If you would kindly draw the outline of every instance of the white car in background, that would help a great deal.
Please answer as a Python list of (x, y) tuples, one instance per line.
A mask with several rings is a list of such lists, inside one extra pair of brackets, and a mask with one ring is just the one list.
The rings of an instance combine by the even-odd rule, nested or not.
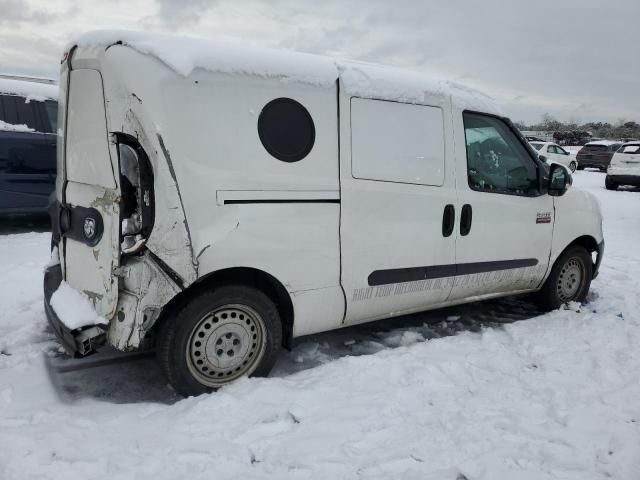
[(566, 150), (554, 143), (550, 142), (537, 142), (533, 141), (529, 144), (537, 150), (542, 160), (546, 161), (548, 163), (558, 163), (563, 165), (570, 169), (571, 172), (575, 172), (577, 165), (576, 159)]
[(607, 175), (605, 179), (605, 187), (609, 190), (615, 190), (621, 185), (627, 185), (640, 186), (640, 141), (632, 141), (624, 144), (615, 152), (607, 169)]

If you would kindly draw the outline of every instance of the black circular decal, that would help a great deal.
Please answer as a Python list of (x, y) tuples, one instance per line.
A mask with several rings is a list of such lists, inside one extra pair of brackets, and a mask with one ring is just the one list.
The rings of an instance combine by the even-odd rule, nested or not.
[(296, 162), (307, 156), (312, 149), (315, 141), (315, 127), (311, 116), (305, 107), (295, 100), (288, 98), (277, 98), (266, 104), (260, 114), (258, 121), (258, 131), (260, 139), (265, 149), (274, 157), (285, 162)]

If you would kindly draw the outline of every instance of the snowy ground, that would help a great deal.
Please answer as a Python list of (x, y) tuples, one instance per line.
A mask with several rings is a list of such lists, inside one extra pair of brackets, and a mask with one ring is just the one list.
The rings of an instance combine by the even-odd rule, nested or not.
[(526, 299), (509, 299), (422, 314), (308, 338), (282, 357), (271, 379), (246, 379), (217, 393), (184, 400), (174, 397), (151, 360), (62, 374), (63, 394), (53, 387), (43, 357), (59, 359), (60, 351), (46, 327), (41, 298), (42, 267), (48, 260), (48, 234), (12, 225), (0, 227), (0, 472), (1, 480), (90, 478), (95, 479), (305, 478), (484, 479), (640, 479), (640, 247), (640, 190), (611, 192), (604, 189), (604, 174), (577, 171), (574, 185), (594, 192), (601, 200), (605, 218), (606, 256), (587, 305), (540, 315)]

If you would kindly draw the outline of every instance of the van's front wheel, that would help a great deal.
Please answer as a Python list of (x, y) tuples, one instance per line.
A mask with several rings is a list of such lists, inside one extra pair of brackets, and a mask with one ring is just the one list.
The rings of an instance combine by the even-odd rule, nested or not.
[(211, 291), (207, 291), (189, 299), (174, 318), (168, 319), (160, 332), (158, 356), (161, 365), (169, 381), (178, 393), (185, 396), (197, 395), (214, 390), (243, 376), (267, 376), (275, 363), (282, 339), (282, 327), (277, 309), (271, 299), (258, 290), (243, 286), (224, 286)]
[(582, 302), (587, 296), (591, 283), (593, 267), (590, 254), (584, 247), (578, 246), (573, 246), (565, 251), (558, 259), (554, 265), (549, 276), (539, 294), (540, 305), (547, 310), (551, 310), (559, 308), (563, 304), (572, 301)]

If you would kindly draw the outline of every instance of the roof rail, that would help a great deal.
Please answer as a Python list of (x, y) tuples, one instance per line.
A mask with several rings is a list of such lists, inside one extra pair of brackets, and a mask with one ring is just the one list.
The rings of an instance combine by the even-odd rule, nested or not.
[(25, 75), (9, 74), (4, 74), (0, 73), (0, 79), (18, 80), (44, 84), (56, 85), (57, 81), (54, 79), (42, 77), (29, 76)]

